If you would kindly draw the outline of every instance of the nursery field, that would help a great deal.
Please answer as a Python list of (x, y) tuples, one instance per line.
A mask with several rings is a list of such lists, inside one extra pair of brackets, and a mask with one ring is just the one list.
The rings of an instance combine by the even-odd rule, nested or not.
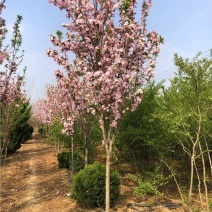
[[(210, 24), (204, 20), (210, 20), (211, 10), (207, 11), (212, 5), (206, 4), (186, 5), (179, 3), (162, 4), (152, 0), (133, 1), (129, 0), (109, 0), (105, 1), (93, 0), (61, 0), (29, 1), (15, 5), (6, 0), (0, 0), (0, 174), (0, 212), (44, 212), (49, 211), (64, 212), (68, 211), (91, 212), (148, 212), (146, 211), (212, 212), (212, 85), (212, 50), (210, 45), (212, 33)], [(55, 6), (64, 12), (60, 16), (58, 11), (51, 8)], [(198, 27), (194, 26), (193, 21), (200, 23)], [(150, 11), (153, 4), (156, 10)]]
[[(68, 195), (70, 192), (69, 174), (67, 170), (58, 168), (57, 158), (54, 153), (54, 146), (44, 143), (43, 139), (38, 134), (34, 134), (32, 139), (28, 141), (14, 154), (9, 156), (6, 162), (6, 167), (1, 169), (1, 212), (10, 212), (21, 211), (26, 212), (30, 211), (34, 212), (49, 211), (58, 211), (62, 212), (71, 211), (103, 211), (101, 208), (89, 210), (80, 208), (77, 204), (76, 201), (71, 199)], [(142, 203), (144, 204), (155, 203), (159, 201), (163, 203), (168, 201), (166, 200), (160, 200), (154, 197), (151, 197), (142, 199), (137, 197), (133, 197), (132, 193), (132, 189), (135, 185), (128, 178), (126, 173), (129, 171), (129, 167), (124, 169), (125, 166), (120, 166), (122, 177), (122, 182), (121, 186), (120, 197), (115, 206), (110, 211), (136, 211), (127, 207), (127, 203)], [(160, 206), (154, 208), (154, 211), (170, 211), (167, 208)], [(183, 208), (171, 211), (185, 211)], [(179, 202), (176, 200), (169, 200), (168, 202)], [(100, 157), (99, 159), (103, 161), (105, 159)], [(141, 211), (148, 208), (140, 208)]]

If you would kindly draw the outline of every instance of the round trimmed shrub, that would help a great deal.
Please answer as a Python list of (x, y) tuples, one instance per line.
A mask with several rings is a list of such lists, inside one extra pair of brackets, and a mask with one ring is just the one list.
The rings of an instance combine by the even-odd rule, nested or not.
[[(79, 205), (82, 207), (89, 208), (101, 207), (105, 207), (105, 187), (106, 169), (105, 165), (101, 165), (100, 163), (95, 163), (87, 166), (76, 175), (75, 175), (73, 179), (73, 183), (71, 191), (71, 197), (77, 200)], [(117, 171), (115, 171), (111, 169), (110, 172), (110, 205), (113, 206), (116, 199), (117, 200), (118, 199), (120, 191), (120, 184), (121, 180), (120, 176)]]
[[(58, 165), (61, 169), (62, 168), (72, 169), (72, 153), (70, 152), (63, 152), (65, 151), (62, 152), (57, 155), (58, 161)], [(74, 159), (73, 166), (73, 170), (77, 172), (78, 171), (83, 168), (83, 160), (81, 156), (76, 152), (74, 152)]]

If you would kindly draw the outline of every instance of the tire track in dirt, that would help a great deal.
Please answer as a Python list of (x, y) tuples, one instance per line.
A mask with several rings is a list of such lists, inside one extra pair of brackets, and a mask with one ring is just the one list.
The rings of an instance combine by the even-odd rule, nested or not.
[[(27, 181), (28, 186), (28, 190), (27, 194), (28, 192), (27, 198), (28, 202), (27, 207), (30, 207), (36, 205), (37, 201), (36, 195), (38, 191), (37, 190), (37, 182), (36, 169), (38, 169), (37, 164), (36, 165), (32, 157), (29, 154), (29, 171), (30, 175), (29, 173)], [(33, 140), (33, 142), (35, 141), (37, 140)], [(38, 211), (37, 209), (36, 211)]]

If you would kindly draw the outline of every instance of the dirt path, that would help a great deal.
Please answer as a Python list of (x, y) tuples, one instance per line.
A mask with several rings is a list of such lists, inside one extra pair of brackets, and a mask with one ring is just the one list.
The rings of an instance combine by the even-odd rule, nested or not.
[(70, 191), (70, 185), (67, 176), (67, 171), (64, 169), (59, 169), (57, 166), (57, 159), (54, 155), (54, 148), (48, 144), (44, 144), (36, 133), (33, 138), (26, 143), (22, 145), (21, 149), (14, 154), (8, 157), (5, 170), (1, 170), (1, 194), (0, 198), (1, 202), (1, 212), (5, 212), (9, 211), (13, 212), (18, 211), (28, 212), (59, 211), (75, 211), (76, 204), (67, 195)]

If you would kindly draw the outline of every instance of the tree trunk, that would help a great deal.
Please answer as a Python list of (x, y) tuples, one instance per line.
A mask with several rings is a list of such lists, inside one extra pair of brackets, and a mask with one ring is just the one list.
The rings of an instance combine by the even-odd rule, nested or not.
[(108, 150), (110, 149), (106, 150), (106, 155), (107, 153), (106, 158), (106, 200), (105, 198), (106, 203), (105, 201), (106, 207), (106, 212), (109, 212), (110, 210), (110, 150)]
[(8, 149), (6, 145), (5, 150), (4, 161), (3, 165), (4, 167), (5, 168), (7, 156), (7, 151)]
[(62, 149), (62, 153), (64, 150), (65, 142), (63, 140)]
[(181, 197), (182, 201), (185, 202), (185, 200), (182, 193), (180, 186), (176, 178), (176, 174), (175, 173), (165, 160), (161, 159), (161, 163), (162, 161), (164, 163), (171, 173), (172, 177), (173, 177), (179, 192)]
[(191, 158), (191, 162), (190, 160), (191, 164), (190, 177), (190, 186), (189, 193), (188, 202), (190, 205), (191, 201), (192, 194), (193, 188), (193, 184), (194, 170), (194, 151)]
[[(206, 204), (207, 211), (209, 211), (209, 205), (208, 196), (208, 192), (206, 180), (206, 172), (205, 161), (203, 152), (202, 147), (200, 141), (201, 128), (202, 124), (202, 117), (201, 112), (200, 105), (197, 106), (199, 117), (199, 123), (197, 135), (197, 139), (200, 152), (202, 161), (203, 176), (204, 188), (205, 192)], [(199, 100), (199, 97), (197, 92), (197, 100)]]
[(100, 127), (102, 131), (104, 142), (105, 147), (106, 151), (106, 182), (105, 186), (106, 190), (105, 207), (105, 212), (109, 212), (110, 210), (110, 168), (111, 164), (112, 146), (113, 145), (115, 138), (115, 134), (111, 132), (111, 128), (108, 126), (107, 125), (108, 123), (105, 124), (105, 122), (103, 118), (103, 114), (101, 114), (100, 121)]
[(7, 154), (7, 146), (5, 134), (3, 138), (3, 143), (1, 153), (1, 165), (5, 167), (5, 165)]
[(202, 161), (203, 175), (203, 180), (205, 193), (206, 205), (207, 211), (209, 212), (210, 208), (209, 210), (209, 207), (208, 192), (206, 176), (206, 169), (205, 160), (201, 144), (200, 143), (199, 141), (199, 147)]
[(3, 140), (0, 138), (1, 139), (0, 142), (0, 149), (1, 147), (0, 152), (0, 167), (2, 164), (3, 160), (3, 156), (4, 144)]
[(196, 172), (198, 181), (198, 185), (199, 197), (202, 210), (203, 208), (203, 203), (201, 191), (201, 182), (198, 169), (196, 163), (196, 161), (194, 161), (194, 165)]
[(57, 155), (57, 141), (55, 141), (55, 146), (54, 144), (55, 150), (55, 155)]
[(56, 151), (60, 152), (60, 142), (58, 140), (58, 150)]
[(71, 136), (71, 142), (72, 156), (72, 163), (71, 164), (72, 168), (71, 166), (72, 172), (72, 176), (73, 178), (74, 169), (73, 165), (74, 161), (74, 147), (73, 136)]
[(208, 144), (205, 137), (204, 138), (207, 150), (208, 157), (210, 165), (210, 171), (212, 175), (212, 161), (210, 156), (209, 147), (208, 149)]
[(88, 164), (88, 140), (86, 134), (84, 138), (85, 142), (85, 166), (89, 165)]
[(136, 173), (138, 173), (138, 170), (135, 156), (134, 151), (132, 152), (134, 164), (135, 165)]
[(86, 146), (85, 151), (85, 166), (89, 165), (88, 164), (88, 148)]

